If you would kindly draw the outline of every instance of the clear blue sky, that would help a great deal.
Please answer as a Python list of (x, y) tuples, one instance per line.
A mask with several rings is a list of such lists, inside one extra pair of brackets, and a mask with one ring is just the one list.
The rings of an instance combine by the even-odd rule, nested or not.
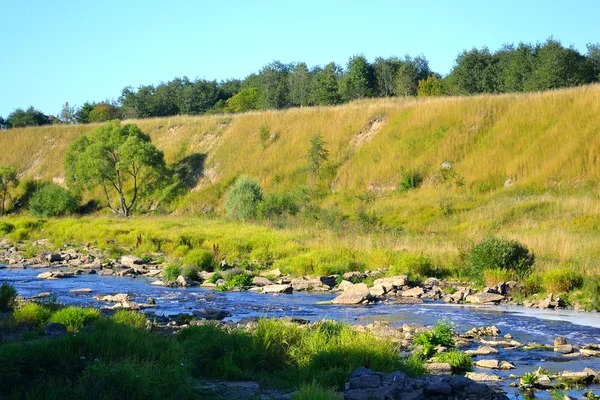
[(433, 70), (445, 74), (449, 72), (458, 53), (463, 50), (486, 45), (493, 51), (505, 43), (544, 41), (551, 36), (584, 52), (586, 42), (600, 42), (600, 0), (582, 0), (571, 3), (556, 0), (452, 1), (348, 0), (344, 1), (308, 0), (291, 2), (264, 0), (194, 1), (112, 0), (94, 1), (0, 0), (0, 115), (6, 116), (16, 108), (32, 106), (48, 114), (57, 114), (66, 100), (72, 105), (118, 97), (123, 87), (157, 83), (181, 76), (215, 79), (242, 78), (274, 60), (285, 62), (306, 61), (310, 66), (334, 61), (343, 65), (351, 55), (363, 53), (371, 61), (378, 56), (426, 55)]

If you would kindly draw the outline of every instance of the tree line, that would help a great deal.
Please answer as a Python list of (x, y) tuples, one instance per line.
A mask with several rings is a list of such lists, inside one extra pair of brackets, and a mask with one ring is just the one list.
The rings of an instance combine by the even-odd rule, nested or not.
[(584, 55), (571, 46), (566, 47), (552, 38), (542, 43), (533, 44), (505, 45), (493, 53), (486, 47), (460, 52), (450, 73), (444, 77), (431, 70), (426, 56), (377, 58), (371, 63), (362, 55), (352, 56), (344, 67), (333, 62), (326, 65), (309, 67), (303, 62), (285, 64), (276, 60), (242, 80), (234, 79), (222, 81), (199, 79), (177, 78), (165, 83), (124, 88), (117, 101), (86, 102), (80, 107), (73, 107), (66, 103), (57, 117), (49, 117), (31, 107), (26, 110), (17, 109), (5, 119), (0, 116), (0, 127), (8, 128), (57, 123), (89, 123), (120, 119), (220, 113), (236, 113), (249, 111), (295, 107), (336, 105), (358, 99), (377, 97), (467, 95), (487, 93), (504, 93), (538, 91), (589, 84), (600, 80), (600, 43), (587, 45), (587, 51)]

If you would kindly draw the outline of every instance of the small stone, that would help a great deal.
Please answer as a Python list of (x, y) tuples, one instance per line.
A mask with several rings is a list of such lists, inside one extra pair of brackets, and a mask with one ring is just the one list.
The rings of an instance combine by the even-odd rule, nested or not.
[(88, 288), (82, 288), (78, 289), (74, 289), (70, 290), (70, 293), (88, 293), (92, 292), (92, 289)]
[(561, 336), (558, 336), (554, 341), (554, 347), (565, 345), (567, 344), (567, 341), (565, 337)]

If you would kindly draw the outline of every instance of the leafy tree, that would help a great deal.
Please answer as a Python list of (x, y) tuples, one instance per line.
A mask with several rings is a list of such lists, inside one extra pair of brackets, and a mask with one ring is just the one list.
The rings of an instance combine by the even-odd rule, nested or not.
[(29, 201), (29, 209), (32, 214), (36, 216), (51, 217), (60, 216), (76, 212), (79, 204), (79, 199), (69, 191), (53, 183), (47, 183), (37, 189)]
[(107, 102), (95, 104), (93, 108), (90, 112), (88, 118), (89, 122), (104, 122), (116, 119), (120, 119), (120, 112), (117, 106), (114, 105)]
[(241, 81), (237, 79), (230, 79), (225, 81), (221, 81), (218, 86), (219, 90), (219, 100), (225, 101), (233, 96), (240, 91), (241, 85)]
[(396, 72), (394, 84), (395, 84), (394, 93), (399, 96), (413, 96), (417, 94), (419, 86), (419, 81), (426, 80), (431, 73), (427, 59), (423, 56), (419, 56), (413, 59), (410, 56), (406, 55), (404, 60), (400, 62), (399, 66)]
[(297, 63), (294, 67), (289, 75), (289, 94), (291, 105), (304, 107), (305, 106), (311, 105), (311, 99), (312, 95), (311, 90), (311, 75), (306, 63)]
[(432, 74), (425, 80), (421, 80), (418, 84), (418, 96), (441, 96), (446, 94), (445, 83), (443, 79), (438, 75)]
[(275, 61), (262, 69), (260, 73), (262, 80), (262, 90), (264, 94), (263, 100), (265, 108), (269, 109), (270, 108), (279, 109), (286, 108), (289, 104), (289, 89), (287, 80), (290, 70), (290, 65), (281, 63), (280, 61)]
[[(111, 211), (120, 216), (128, 217), (141, 191), (145, 190), (164, 175), (166, 169), (163, 154), (152, 144), (149, 136), (145, 134), (134, 124), (120, 125), (118, 121), (111, 121), (88, 135), (80, 137), (72, 143), (65, 157), (65, 167), (67, 182), (70, 188), (77, 189), (85, 188), (90, 189), (100, 185), (104, 192), (107, 206)], [(118, 196), (118, 205), (113, 206), (109, 192), (115, 192)]]
[(7, 127), (7, 123), (5, 119), (1, 116), (0, 117), (0, 129), (6, 129)]
[(86, 124), (90, 122), (89, 116), (90, 112), (94, 109), (95, 103), (93, 103), (85, 102), (81, 108), (75, 113), (75, 119), (77, 123), (82, 124)]
[(348, 100), (360, 99), (374, 96), (374, 84), (375, 78), (372, 66), (369, 63), (364, 55), (358, 55), (350, 58), (347, 65), (347, 69), (340, 82), (340, 93), (343, 99)]
[(600, 80), (600, 43), (593, 44), (591, 43), (586, 44), (587, 49), (587, 53), (586, 55), (589, 62), (593, 71), (593, 78), (596, 82)]
[(318, 134), (311, 137), (310, 142), (311, 146), (308, 152), (305, 157), (308, 162), (308, 167), (311, 179), (311, 185), (314, 189), (315, 182), (320, 176), (322, 169), (324, 163), (328, 160), (329, 152), (325, 147), (326, 143), (322, 135)]
[(593, 79), (593, 68), (586, 58), (573, 48), (566, 48), (562, 46), (560, 42), (549, 38), (543, 45), (538, 44), (534, 52), (535, 58), (532, 72), (524, 85), (524, 89), (529, 91), (538, 90), (545, 90), (579, 85), (591, 82)]
[(220, 97), (219, 84), (215, 81), (198, 80), (191, 85), (187, 85), (183, 88), (182, 95), (182, 100), (180, 106), (180, 112), (183, 114), (204, 114), (216, 104)]
[(247, 89), (243, 89), (238, 93), (226, 101), (225, 112), (232, 112), (236, 113), (250, 111), (254, 110), (258, 110), (262, 101), (262, 94), (259, 88), (253, 87)]
[(0, 215), (5, 214), (5, 203), (9, 195), (8, 190), (10, 186), (15, 187), (20, 183), (17, 177), (17, 172), (15, 168), (11, 167), (0, 167)]
[(494, 93), (498, 91), (498, 83), (497, 79), (498, 75), (495, 60), (487, 47), (484, 47), (480, 50), (474, 48), (468, 52), (464, 51), (457, 57), (455, 66), (451, 72), (449, 78), (455, 86), (460, 94)]
[(313, 76), (312, 103), (319, 105), (333, 105), (338, 104), (342, 101), (339, 92), (339, 82), (341, 75), (341, 67), (333, 62), (331, 62), (322, 69), (316, 67), (312, 72)]
[(6, 121), (7, 125), (12, 128), (24, 127), (29, 126), (37, 126), (46, 125), (51, 123), (49, 119), (46, 115), (30, 106), (27, 110), (17, 109), (12, 113), (8, 117)]
[(69, 102), (65, 102), (63, 106), (59, 115), (59, 119), (64, 123), (70, 124), (74, 124), (76, 121), (76, 116), (75, 107), (73, 106), (69, 106)]
[(375, 94), (379, 97), (389, 97), (393, 95), (395, 91), (394, 83), (396, 74), (400, 67), (401, 63), (398, 59), (394, 57), (386, 59), (380, 57), (375, 59), (373, 66), (376, 87)]
[(254, 218), (256, 216), (258, 205), (262, 200), (263, 194), (262, 189), (257, 181), (253, 180), (246, 176), (240, 176), (229, 190), (226, 195), (225, 207), (227, 214), (231, 217), (244, 221)]
[(499, 91), (504, 92), (519, 92), (523, 91), (525, 82), (530, 75), (533, 68), (534, 60), (533, 47), (528, 44), (520, 43), (516, 49), (513, 45), (505, 45), (493, 55), (497, 61), (499, 74), (498, 80), (499, 86)]

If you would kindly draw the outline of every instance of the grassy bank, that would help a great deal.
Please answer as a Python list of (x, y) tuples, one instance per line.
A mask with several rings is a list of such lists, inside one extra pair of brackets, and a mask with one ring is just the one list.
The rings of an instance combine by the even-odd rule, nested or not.
[[(59, 309), (52, 306), (31, 303), (16, 309), (11, 317), (0, 324), (1, 333), (9, 333), (26, 323), (34, 328), (19, 340), (0, 345), (0, 396), (10, 398), (41, 399), (85, 398), (96, 399), (125, 398), (131, 399), (198, 398), (214, 398), (214, 393), (204, 396), (193, 391), (198, 379), (219, 380), (253, 380), (267, 387), (288, 391), (300, 389), (295, 398), (301, 400), (319, 393), (323, 400), (334, 398), (331, 389), (343, 390), (344, 381), (353, 370), (362, 366), (388, 372), (402, 370), (413, 376), (424, 372), (424, 365), (416, 358), (402, 358), (392, 342), (376, 338), (368, 333), (360, 333), (341, 323), (327, 322), (304, 326), (273, 320), (262, 319), (251, 329), (229, 328), (208, 324), (186, 328), (173, 335), (147, 330), (144, 315), (122, 310), (112, 317), (90, 316), (91, 310), (71, 307)], [(72, 328), (76, 333), (54, 339), (41, 338), (35, 335), (47, 321), (63, 322), (68, 314), (68, 321), (78, 321)]]

